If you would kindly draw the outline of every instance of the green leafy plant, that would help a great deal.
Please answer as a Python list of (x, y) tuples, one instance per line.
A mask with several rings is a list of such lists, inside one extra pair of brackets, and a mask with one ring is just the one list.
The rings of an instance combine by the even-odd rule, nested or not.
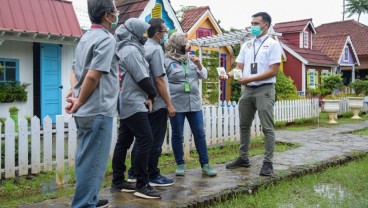
[(26, 88), (31, 84), (26, 83), (14, 82), (8, 82), (6, 83), (0, 84), (0, 102), (5, 103), (16, 102), (14, 101), (26, 102), (27, 100), (27, 93)]
[(309, 97), (317, 97), (321, 95), (321, 90), (317, 88), (309, 88), (309, 86), (306, 92), (306, 96)]
[(341, 74), (330, 74), (330, 75), (323, 77), (322, 78), (321, 91), (321, 95), (323, 95), (328, 98), (335, 98), (337, 95), (338, 94), (334, 91), (336, 90), (340, 90), (340, 89), (343, 85)]
[(9, 113), (12, 114), (14, 114), (18, 112), (20, 110), (15, 106), (11, 106), (9, 109)]
[(293, 84), (293, 80), (289, 77), (286, 76), (283, 72), (279, 71), (277, 76), (276, 79), (275, 90), (276, 88), (276, 100), (290, 100), (299, 99), (299, 97), (297, 93), (297, 89), (295, 85)]
[(368, 80), (362, 80), (358, 79), (348, 85), (353, 89), (354, 89), (355, 95), (356, 96), (368, 96)]
[(4, 67), (1, 63), (0, 65), (0, 73), (3, 73), (4, 71)]
[[(203, 102), (212, 104), (218, 102), (219, 93), (218, 86), (218, 74), (216, 69), (218, 66), (218, 53), (219, 52), (215, 51), (205, 50), (207, 51), (203, 51), (203, 56), (202, 63), (204, 67), (208, 70), (208, 78), (202, 82), (202, 94)], [(196, 51), (196, 55), (198, 56), (199, 52), (200, 51)]]

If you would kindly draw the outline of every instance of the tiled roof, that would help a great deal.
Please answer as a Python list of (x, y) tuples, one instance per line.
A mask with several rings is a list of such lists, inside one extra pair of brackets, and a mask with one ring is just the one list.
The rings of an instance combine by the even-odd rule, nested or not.
[(82, 37), (82, 32), (71, 2), (64, 0), (0, 0), (0, 30), (5, 31), (27, 32), (34, 33), (56, 35), (61, 36)]
[(308, 61), (308, 64), (306, 65), (324, 65), (337, 66), (337, 62), (320, 51), (321, 50), (316, 49), (312, 49), (314, 50), (301, 48), (289, 42), (281, 37), (279, 37), (279, 41), (283, 43), (284, 44), (303, 58)]
[(312, 19), (303, 19), (305, 20), (292, 21), (288, 22), (276, 23), (274, 26), (274, 30), (279, 33), (292, 33), (299, 32), (303, 31), (305, 27), (306, 27), (309, 22), (312, 22)]
[(209, 6), (205, 6), (201, 7), (198, 7), (193, 9), (189, 9), (185, 11), (184, 12), (183, 17), (181, 21), (181, 25), (184, 33), (185, 32), (186, 32), (190, 30), (190, 29), (199, 19), (206, 11), (210, 9)]
[(124, 22), (130, 18), (135, 17), (133, 18), (138, 18), (142, 13), (149, 2), (151, 0), (116, 0), (116, 5), (117, 9), (120, 13), (119, 18), (119, 24), (123, 24)]
[(348, 20), (344, 21), (336, 22), (331, 23), (323, 24), (320, 26), (316, 27), (317, 33), (317, 34), (321, 35), (336, 34), (349, 34), (351, 38), (357, 53), (357, 55), (368, 55), (368, 26), (358, 22), (354, 20)]
[(333, 59), (337, 62), (338, 62), (342, 53), (346, 42), (349, 35), (347, 34), (326, 35), (319, 35), (317, 32), (317, 35), (313, 37), (313, 47), (317, 48), (323, 52), (325, 54)]

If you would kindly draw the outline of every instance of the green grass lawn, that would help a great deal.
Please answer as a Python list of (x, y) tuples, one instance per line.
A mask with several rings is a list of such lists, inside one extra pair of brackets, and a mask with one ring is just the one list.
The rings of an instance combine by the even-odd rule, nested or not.
[(261, 188), (252, 195), (240, 195), (236, 196), (231, 200), (216, 205), (217, 208), (303, 208), (310, 208), (314, 207), (327, 208), (333, 207), (340, 208), (359, 208), (368, 207), (368, 199), (367, 195), (368, 191), (368, 156), (342, 166), (329, 168), (320, 173), (312, 174), (303, 177), (281, 182), (275, 185)]
[[(0, 207), (15, 207), (22, 204), (28, 204), (41, 201), (52, 198), (57, 198), (65, 196), (72, 196), (74, 192), (74, 186), (75, 180), (74, 169), (68, 169), (65, 174), (66, 176), (66, 185), (55, 190), (55, 173), (51, 172), (37, 175), (27, 179), (27, 177), (19, 177), (15, 179), (5, 180), (0, 180), (0, 199), (1, 203)], [(234, 159), (238, 157), (238, 152), (239, 144), (235, 142), (229, 142), (221, 146), (208, 149), (210, 164), (220, 164)], [(175, 171), (176, 165), (172, 154), (161, 155), (159, 166), (163, 175)], [(254, 155), (263, 154), (264, 151), (263, 138), (256, 138), (251, 140), (251, 146), (250, 155)], [(191, 151), (190, 158), (186, 163), (186, 168), (199, 168), (200, 166), (196, 151)], [(275, 151), (285, 151), (292, 148), (296, 148), (298, 145), (283, 143), (277, 143), (275, 147)], [(111, 161), (109, 161), (105, 180), (103, 182), (103, 186), (105, 187), (110, 185), (112, 172)], [(127, 167), (130, 167), (130, 159), (128, 158), (126, 162)]]

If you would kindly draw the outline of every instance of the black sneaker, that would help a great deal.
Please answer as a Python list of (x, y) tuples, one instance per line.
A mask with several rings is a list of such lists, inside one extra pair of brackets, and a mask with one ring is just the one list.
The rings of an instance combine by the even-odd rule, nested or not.
[(113, 184), (112, 183), (111, 188), (110, 190), (116, 192), (134, 192), (135, 190), (135, 185), (127, 182), (125, 180), (124, 182), (118, 185)]
[(99, 200), (98, 205), (97, 203), (96, 208), (104, 208), (108, 207), (108, 200)]
[(147, 185), (146, 185), (139, 189), (136, 189), (135, 193), (134, 194), (135, 196), (147, 199), (155, 199), (160, 198), (160, 193), (152, 188), (148, 183)]
[(243, 167), (247, 168), (251, 166), (249, 160), (250, 159), (247, 159), (245, 160), (239, 157), (240, 158), (238, 158), (235, 160), (226, 165), (226, 168), (229, 169), (233, 169), (241, 167)]
[(262, 176), (271, 176), (273, 172), (273, 169), (272, 162), (263, 162), (263, 165), (261, 169), (260, 174)]

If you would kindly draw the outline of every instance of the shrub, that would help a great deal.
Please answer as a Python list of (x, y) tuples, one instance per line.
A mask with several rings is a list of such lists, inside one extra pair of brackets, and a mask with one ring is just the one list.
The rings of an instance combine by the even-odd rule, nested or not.
[(0, 84), (0, 102), (4, 103), (15, 102), (15, 101), (26, 102), (27, 100), (27, 93), (26, 88), (31, 84), (26, 83), (14, 82), (8, 82), (6, 83)]
[(350, 118), (354, 116), (354, 113), (351, 111), (346, 111), (348, 112), (344, 112), (342, 115), (342, 117), (346, 118)]
[(287, 123), (286, 121), (276, 121), (275, 123), (275, 127), (278, 128), (285, 127)]
[(294, 86), (293, 81), (290, 77), (286, 77), (284, 73), (280, 71), (279, 71), (277, 76), (276, 79), (276, 83), (275, 87), (276, 91), (276, 100), (288, 100), (299, 99), (299, 97), (297, 93), (297, 89), (295, 85)]
[(335, 94), (335, 90), (339, 90), (343, 85), (343, 81), (341, 75), (342, 74), (330, 74), (330, 75), (323, 77), (322, 76), (321, 93), (323, 95), (333, 95)]
[(12, 114), (14, 114), (18, 112), (20, 110), (15, 106), (11, 106), (9, 109), (9, 113)]
[(368, 94), (368, 80), (362, 80), (358, 79), (351, 83), (350, 84), (349, 86), (353, 89), (354, 89), (355, 95), (358, 96), (367, 96)]

